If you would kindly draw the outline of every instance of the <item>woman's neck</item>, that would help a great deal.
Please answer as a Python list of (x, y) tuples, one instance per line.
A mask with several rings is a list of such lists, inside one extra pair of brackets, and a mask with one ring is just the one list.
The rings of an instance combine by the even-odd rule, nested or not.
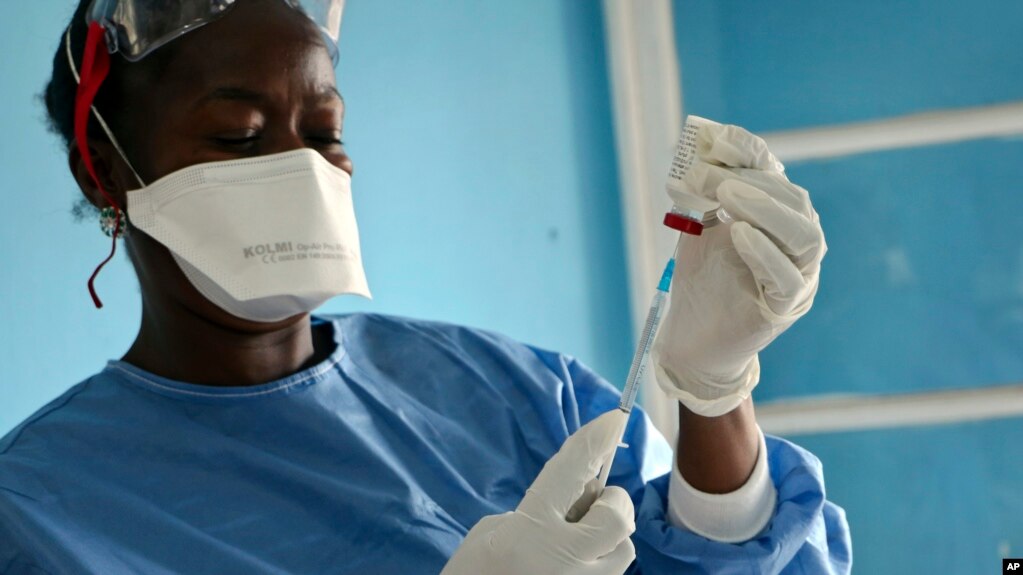
[(174, 313), (146, 313), (152, 310), (144, 310), (140, 331), (123, 360), (159, 376), (188, 383), (218, 386), (243, 386), (263, 384), (295, 373), (323, 361), (334, 349), (333, 339), (329, 328), (312, 330), (308, 314), (293, 321), (274, 325), (264, 330), (240, 331), (184, 310)]

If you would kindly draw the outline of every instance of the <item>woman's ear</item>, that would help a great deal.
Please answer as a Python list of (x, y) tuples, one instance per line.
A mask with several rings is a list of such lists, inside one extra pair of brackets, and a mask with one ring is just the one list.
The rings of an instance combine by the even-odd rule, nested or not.
[[(126, 209), (126, 190), (138, 187), (130, 170), (115, 148), (108, 142), (89, 140), (88, 147), (95, 173), (105, 191), (122, 209)], [(93, 205), (101, 209), (111, 204), (101, 191), (90, 174), (77, 144), (73, 141), (68, 153), (69, 168), (86, 199)]]

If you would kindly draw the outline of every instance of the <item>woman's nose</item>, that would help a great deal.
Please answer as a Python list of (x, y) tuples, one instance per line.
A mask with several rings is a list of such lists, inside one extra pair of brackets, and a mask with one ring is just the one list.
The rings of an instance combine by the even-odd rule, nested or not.
[(265, 140), (265, 148), (262, 152), (266, 155), (281, 153), (309, 147), (307, 142), (298, 130), (290, 127), (274, 130), (270, 137)]

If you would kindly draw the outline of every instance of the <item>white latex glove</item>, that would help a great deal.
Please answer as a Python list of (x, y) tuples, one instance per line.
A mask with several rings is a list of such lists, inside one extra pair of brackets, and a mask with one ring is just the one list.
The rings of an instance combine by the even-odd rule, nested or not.
[(699, 128), (695, 161), (683, 181), (689, 192), (718, 203), (734, 221), (705, 229), (702, 236), (683, 236), (670, 293), (670, 306), (656, 339), (653, 350), (656, 379), (665, 392), (702, 416), (719, 416), (734, 409), (747, 398), (760, 379), (758, 353), (810, 309), (817, 290), (820, 264), (826, 250), (823, 232), (806, 190), (790, 182), (762, 139), (737, 126), (709, 125)]
[(613, 453), (621, 437), (628, 415), (616, 409), (584, 426), (568, 438), (558, 453), (548, 461), (515, 511), (483, 518), (470, 530), (462, 544), (442, 571), (443, 575), (621, 575), (635, 559), (635, 549), (629, 537), (635, 529), (633, 505), (626, 491), (618, 487), (606, 487), (577, 522), (568, 521), (565, 516), (593, 481), (609, 453)]

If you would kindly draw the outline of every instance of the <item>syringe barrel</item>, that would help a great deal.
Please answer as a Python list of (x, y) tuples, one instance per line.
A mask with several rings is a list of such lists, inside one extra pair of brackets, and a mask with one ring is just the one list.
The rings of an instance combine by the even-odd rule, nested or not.
[(657, 290), (655, 294), (639, 339), (620, 402), (620, 409), (626, 412), (630, 412), (635, 402), (639, 389), (639, 385), (649, 357), (650, 348), (660, 320), (661, 311), (667, 295), (665, 291)]

